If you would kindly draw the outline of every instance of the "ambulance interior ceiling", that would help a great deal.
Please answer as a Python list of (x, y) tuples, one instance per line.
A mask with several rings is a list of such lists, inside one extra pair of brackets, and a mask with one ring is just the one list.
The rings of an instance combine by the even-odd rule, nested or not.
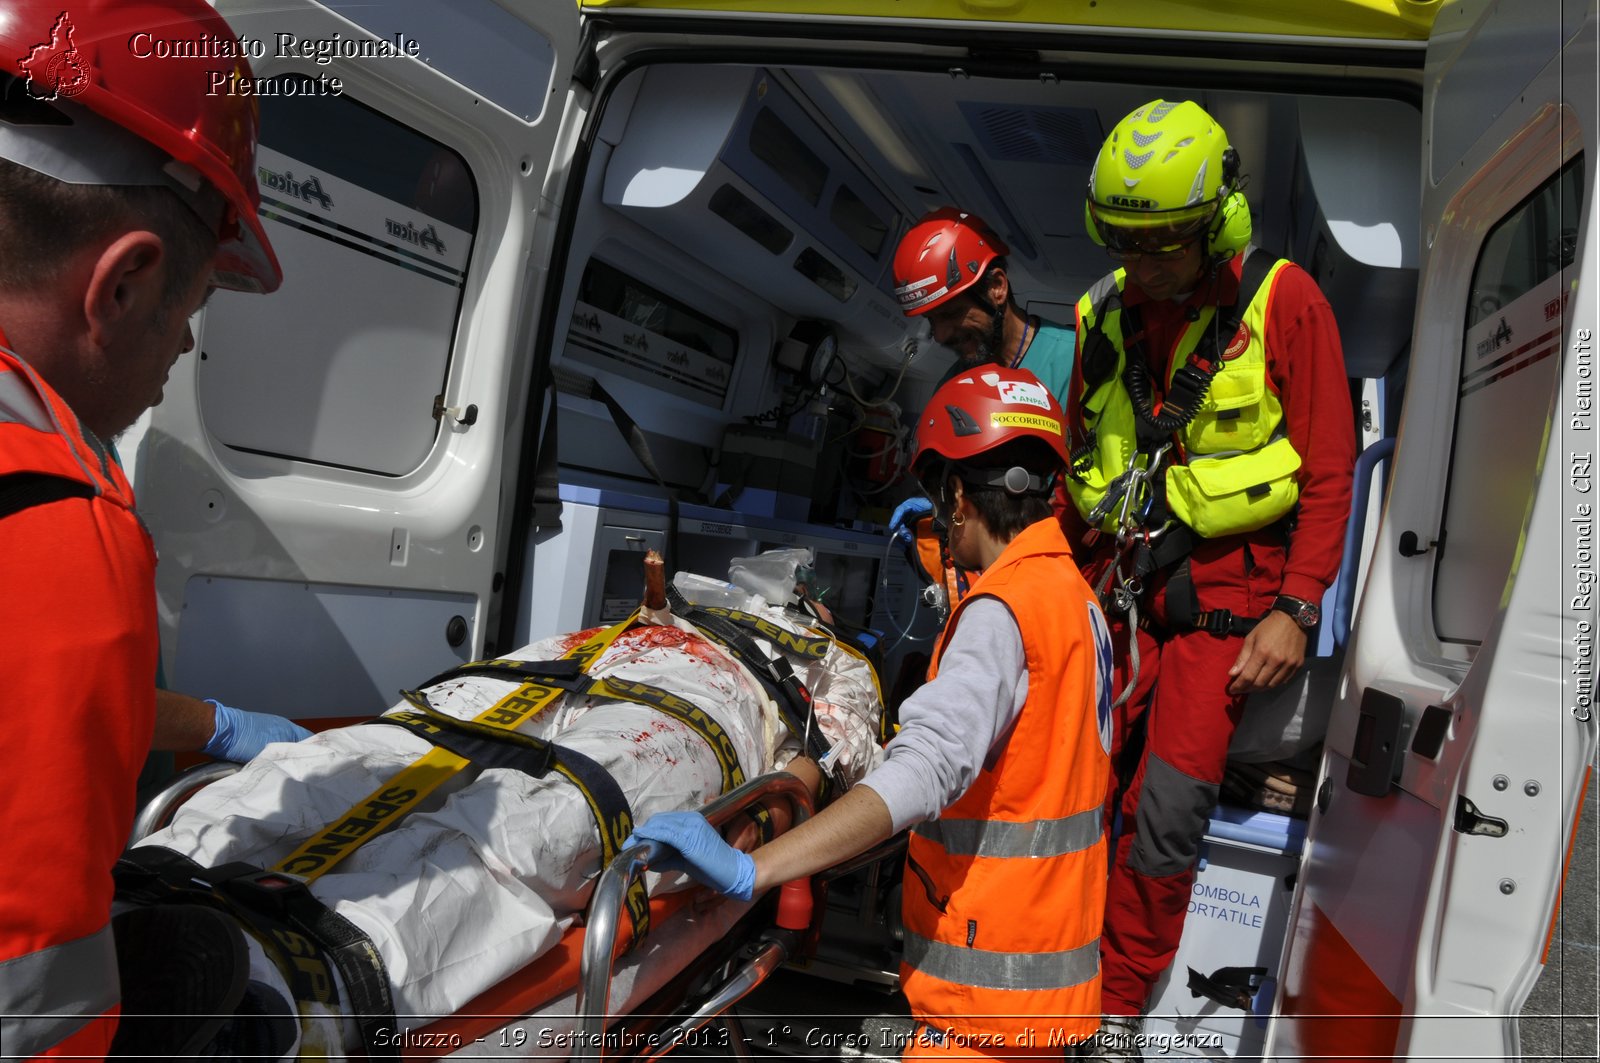
[[(774, 370), (772, 354), (797, 320), (828, 320), (864, 388), (890, 385), (922, 325), (908, 329), (890, 293), (892, 251), (900, 235), (926, 210), (954, 204), (985, 217), (1009, 244), (1012, 284), (1026, 310), (1070, 322), (1074, 302), (1112, 263), (1084, 230), (1083, 199), (1092, 163), (1105, 134), (1125, 113), (1155, 97), (1195, 99), (1223, 124), (1241, 155), (1258, 244), (1294, 259), (1313, 273), (1335, 307), (1351, 377), (1381, 377), (1398, 363), (1409, 342), (1419, 259), (1420, 115), (1413, 103), (1397, 98), (1304, 95), (1168, 85), (961, 77), (947, 73), (660, 63), (629, 73), (607, 103), (575, 233), (564, 309), (573, 308), (576, 276), (596, 258), (724, 319), (741, 333), (741, 350), (727, 394), (708, 404), (652, 395), (639, 380), (617, 382), (629, 407), (655, 402), (659, 410), (638, 417), (643, 427), (699, 447), (715, 446), (714, 432), (782, 401), (787, 377)], [(922, 405), (953, 355), (923, 339), (896, 397), (907, 417)], [(875, 254), (839, 231), (827, 206), (840, 184), (850, 186), (852, 204), (883, 233)], [(783, 159), (791, 147), (770, 142), (774, 123), (804, 148)], [(764, 111), (765, 146), (751, 147), (756, 115)], [(797, 264), (804, 256), (829, 274), (818, 280)], [(729, 217), (743, 211), (760, 222), (736, 227)]]

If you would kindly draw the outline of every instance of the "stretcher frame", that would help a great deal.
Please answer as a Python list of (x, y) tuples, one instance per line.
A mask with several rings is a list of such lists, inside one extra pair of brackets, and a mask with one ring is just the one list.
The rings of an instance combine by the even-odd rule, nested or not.
[[(734, 1058), (750, 1058), (743, 1033), (729, 1009), (771, 976), (787, 960), (815, 946), (825, 901), (822, 875), (809, 885), (812, 898), (806, 928), (778, 928), (760, 896), (748, 910), (735, 913), (713, 944), (748, 937), (748, 945), (708, 964), (697, 954), (649, 995), (634, 1014), (610, 1014), (615, 966), (629, 944), (617, 934), (628, 887), (666, 854), (660, 843), (648, 841), (621, 851), (601, 873), (583, 920), (566, 932), (558, 944), (471, 1001), (457, 1015), (442, 1017), (405, 1036), (400, 1050), (404, 1060), (430, 1060), (449, 1057), (457, 1048), (480, 1053), (486, 1041), (511, 1029), (540, 1016), (541, 1010), (560, 1003), (576, 980), (575, 1031), (567, 1041), (575, 1046), (573, 1060), (623, 1059), (644, 1061), (657, 1059), (692, 1040), (693, 1033), (716, 1021), (726, 1032), (725, 1042)], [(700, 811), (719, 830), (758, 805), (785, 802), (789, 816), (785, 830), (809, 818), (814, 810), (812, 795), (800, 778), (780, 770), (754, 778), (705, 805)], [(182, 804), (204, 787), (239, 771), (240, 765), (218, 761), (189, 768), (152, 796), (138, 814), (130, 838), (130, 846), (167, 824)], [(693, 888), (651, 898), (651, 928), (665, 928), (696, 899)], [(688, 985), (722, 968), (711, 989), (691, 996)], [(608, 1042), (628, 1046), (631, 1051), (607, 1052)], [(627, 1036), (617, 1036), (612, 1027), (628, 1024)], [(663, 1023), (662, 1008), (674, 1008)], [(720, 898), (724, 909), (737, 903)]]

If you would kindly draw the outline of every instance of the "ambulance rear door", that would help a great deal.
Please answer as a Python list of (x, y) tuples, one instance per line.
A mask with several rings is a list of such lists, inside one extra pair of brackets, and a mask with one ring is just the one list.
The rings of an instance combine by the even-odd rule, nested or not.
[(412, 0), (223, 2), (217, 5), (242, 39), (256, 79), (213, 87), (256, 95), (263, 115), (258, 174), (268, 232), (285, 269), (284, 286), (270, 297), (217, 292), (196, 322), (197, 353), (178, 362), (132, 461), (142, 510), (160, 549), (158, 588), (167, 683), (179, 690), (298, 718), (368, 716), (395, 702), (399, 688), (483, 651), (502, 571), (502, 485), (514, 478), (534, 327), (555, 207), (545, 189), (559, 187), (558, 133), (581, 118), (585, 97), (571, 86), (580, 22), (575, 4), (455, 0), (449, 6)]
[(1596, 322), (1596, 7), (1593, 0), (1453, 0), (1439, 10), (1429, 45), (1424, 104), (1423, 263), (1408, 388), (1392, 482), (1325, 749), (1322, 777), (1292, 913), (1268, 1054), (1273, 1057), (1498, 1058), (1518, 1055), (1518, 1013), (1541, 970), (1595, 747), (1592, 700), (1595, 444), (1593, 334)]

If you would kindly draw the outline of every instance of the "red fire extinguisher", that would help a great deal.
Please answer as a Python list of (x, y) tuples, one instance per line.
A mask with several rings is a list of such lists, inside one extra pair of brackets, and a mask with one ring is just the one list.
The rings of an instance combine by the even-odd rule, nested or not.
[(868, 412), (863, 423), (856, 433), (854, 442), (856, 453), (865, 459), (864, 478), (875, 484), (889, 484), (899, 476), (902, 457), (902, 431), (897, 418), (888, 410), (873, 410)]

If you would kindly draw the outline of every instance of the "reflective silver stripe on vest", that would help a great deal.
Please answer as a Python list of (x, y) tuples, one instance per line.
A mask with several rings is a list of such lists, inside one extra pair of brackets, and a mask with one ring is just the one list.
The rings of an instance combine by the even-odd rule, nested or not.
[(49, 411), (21, 373), (13, 371), (0, 372), (0, 423), (19, 423), (42, 432), (55, 433), (56, 426)]
[(1099, 971), (1099, 938), (1071, 950), (1036, 953), (1007, 953), (960, 947), (924, 938), (907, 929), (904, 950), (904, 961), (916, 970), (951, 983), (988, 989), (1045, 991), (1071, 988), (1090, 981)]
[(1117, 287), (1115, 270), (1102, 276), (1085, 295), (1097, 319), (1101, 316), (1104, 309), (1100, 304), (1107, 294), (1116, 291), (1120, 295), (1121, 290)]
[[(60, 435), (69, 452), (84, 474), (84, 481), (93, 486), (97, 496), (103, 494), (103, 484), (96, 479), (88, 463), (42, 396), (48, 392), (41, 378), (14, 352), (0, 348), (16, 360), (21, 368), (0, 373), (0, 422), (9, 421)], [(95, 449), (106, 481), (114, 482), (106, 467), (107, 455), (100, 449), (104, 446), (96, 439), (92, 445)], [(87, 438), (94, 438), (69, 410), (81, 433)]]
[(916, 833), (939, 845), (950, 855), (1002, 858), (1046, 858), (1087, 850), (1100, 839), (1103, 826), (1103, 811), (1096, 809), (1062, 818), (1027, 822), (943, 818), (924, 822), (913, 829)]
[(90, 429), (79, 421), (78, 428), (83, 438), (100, 462), (100, 473), (107, 482), (114, 483), (115, 479), (111, 470), (114, 463), (110, 450), (104, 442)]
[(109, 924), (91, 935), (0, 963), (0, 1045), (7, 1057), (32, 1057), (76, 1033), (91, 1020), (120, 1002), (114, 942)]

